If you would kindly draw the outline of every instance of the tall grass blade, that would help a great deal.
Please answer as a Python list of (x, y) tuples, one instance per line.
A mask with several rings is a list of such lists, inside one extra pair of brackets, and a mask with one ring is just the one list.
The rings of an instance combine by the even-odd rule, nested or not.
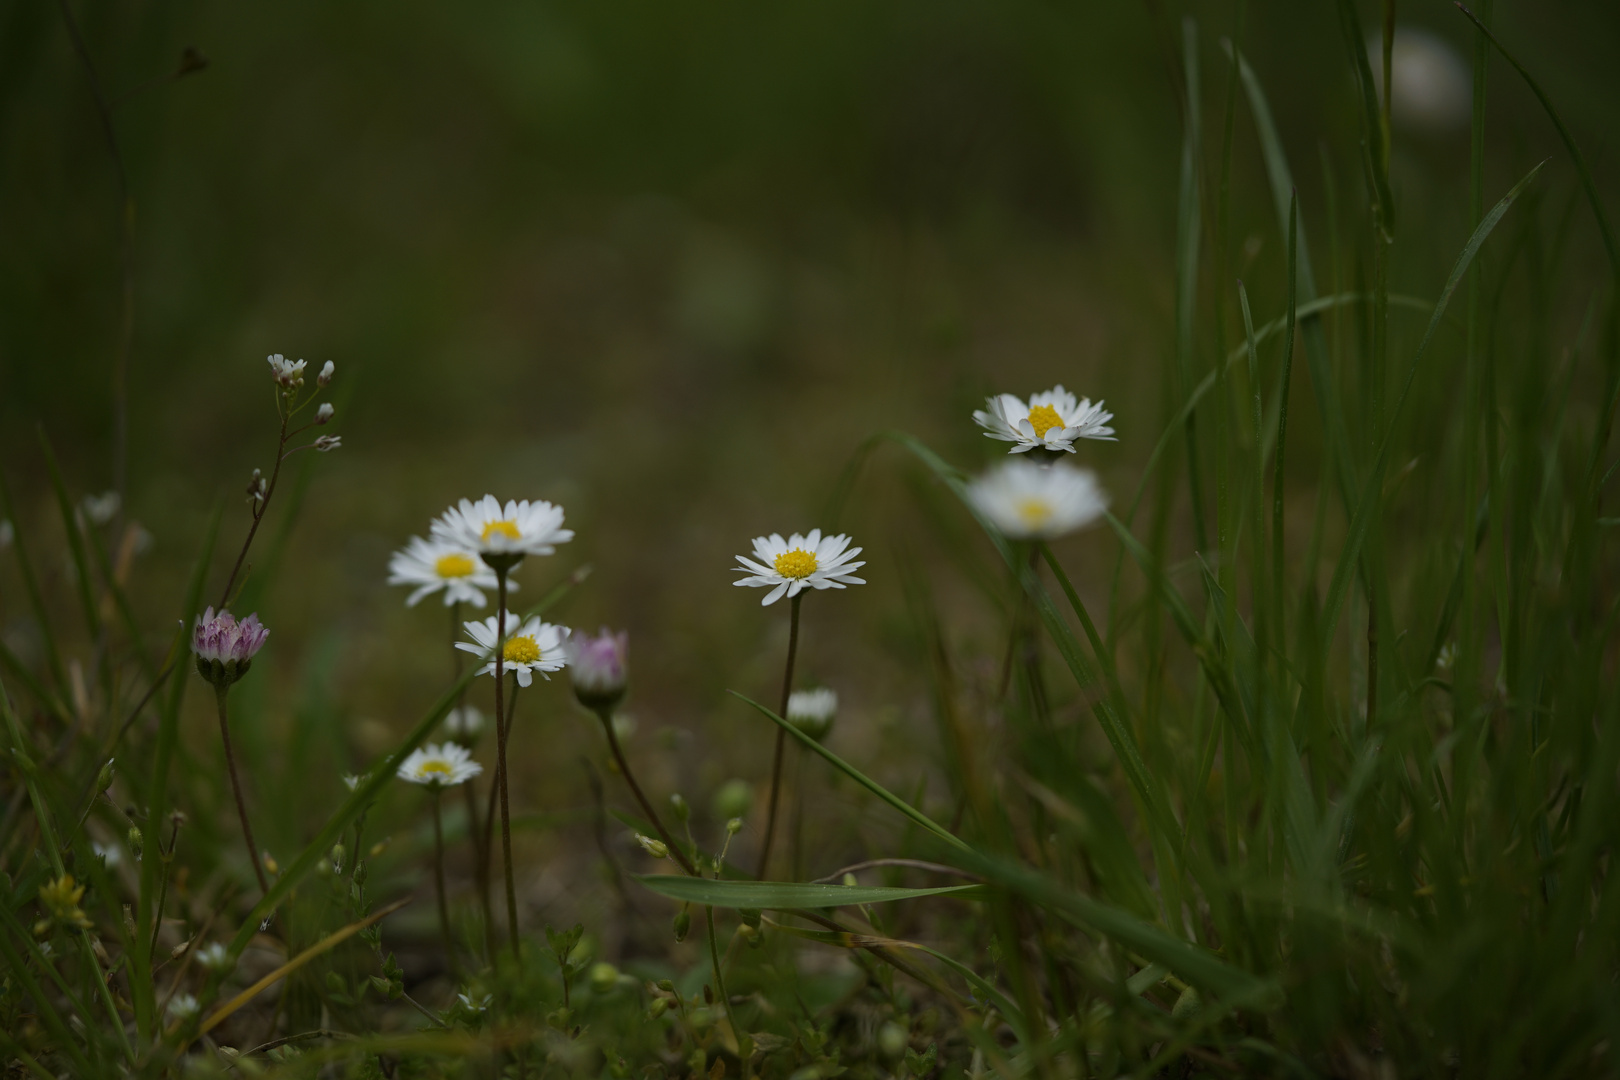
[(635, 878), (650, 890), (673, 900), (725, 908), (784, 909), (834, 907), (880, 903), (956, 894), (964, 899), (981, 899), (985, 892), (984, 886), (975, 884), (921, 888), (759, 881), (717, 880), (679, 875), (646, 875)]

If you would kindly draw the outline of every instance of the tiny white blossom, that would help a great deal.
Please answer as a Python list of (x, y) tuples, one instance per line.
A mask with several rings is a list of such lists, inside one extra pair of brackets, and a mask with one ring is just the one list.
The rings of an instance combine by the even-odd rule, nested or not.
[(472, 761), (466, 748), (451, 742), (440, 745), (425, 745), (412, 752), (398, 768), (397, 777), (412, 783), (441, 787), (458, 785), (482, 772), (482, 765)]
[(228, 950), (225, 945), (219, 942), (212, 942), (196, 951), (196, 959), (198, 963), (208, 970), (219, 972), (227, 972), (234, 966)]
[(323, 365), (317, 379), (318, 386), (323, 387), (327, 386), (332, 380), (335, 370), (335, 366), (333, 362), (328, 359)]
[(121, 497), (117, 491), (108, 491), (99, 495), (86, 495), (80, 504), (85, 517), (93, 525), (105, 525), (117, 515), (121, 507)]
[(313, 445), (314, 449), (318, 452), (326, 452), (341, 447), (341, 436), (334, 436), (322, 435), (317, 438)]
[(320, 404), (317, 410), (314, 422), (318, 425), (325, 425), (332, 419), (335, 413), (335, 407), (329, 402)]
[(197, 1014), (200, 1006), (196, 998), (188, 993), (177, 993), (169, 1001), (166, 1010), (171, 1019), (182, 1021)]
[(304, 371), (307, 363), (303, 360), (289, 361), (280, 354), (272, 354), (268, 358), (274, 380), (280, 385), (290, 388), (302, 385)]

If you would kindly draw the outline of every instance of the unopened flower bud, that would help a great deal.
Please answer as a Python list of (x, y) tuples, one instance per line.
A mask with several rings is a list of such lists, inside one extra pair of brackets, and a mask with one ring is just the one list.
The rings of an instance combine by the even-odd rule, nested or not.
[(335, 407), (329, 402), (320, 404), (317, 410), (314, 422), (318, 425), (323, 425), (328, 423), (332, 418), (335, 413)]
[(660, 840), (638, 833), (634, 835), (637, 841), (649, 854), (658, 859), (668, 858), (669, 854), (667, 845)]
[(109, 758), (99, 772), (96, 781), (95, 789), (97, 793), (105, 791), (111, 785), (114, 775), (114, 759)]
[(141, 829), (137, 826), (132, 825), (127, 834), (127, 842), (132, 854), (137, 861), (141, 860), (143, 853), (143, 847), (144, 839)]
[(326, 452), (341, 447), (341, 436), (328, 436), (324, 435), (317, 438), (313, 444), (314, 448), (317, 452)]
[(606, 962), (598, 962), (591, 967), (589, 974), (589, 980), (592, 990), (600, 994), (608, 993), (616, 987), (619, 977), (619, 970), (613, 965)]
[(246, 674), (254, 657), (263, 646), (269, 633), (254, 613), (239, 623), (228, 611), (222, 610), (216, 615), (210, 606), (195, 622), (192, 646), (198, 673), (218, 689), (223, 690)]
[(326, 387), (331, 381), (333, 377), (335, 369), (334, 363), (330, 360), (325, 362), (317, 378), (317, 383), (319, 387)]
[(744, 823), (742, 818), (735, 817), (728, 820), (725, 827), (726, 831), (729, 836), (734, 836), (742, 830)]
[(623, 698), (627, 687), (627, 632), (615, 634), (604, 628), (594, 637), (580, 633), (571, 634), (563, 644), (576, 697), (586, 707), (596, 711), (611, 709)]
[(683, 942), (689, 933), (691, 922), (690, 912), (684, 909), (676, 915), (673, 925), (674, 936), (677, 943)]
[(836, 693), (830, 688), (824, 688), (796, 691), (790, 695), (785, 718), (802, 732), (817, 742), (823, 741), (830, 730), (837, 711), (838, 701)]
[(663, 997), (658, 997), (652, 1003), (649, 1008), (649, 1019), (658, 1019), (669, 1007), (670, 1003), (670, 999)]
[(690, 812), (689, 804), (680, 793), (673, 793), (670, 797), (670, 801), (673, 815), (678, 822), (684, 824), (689, 820)]

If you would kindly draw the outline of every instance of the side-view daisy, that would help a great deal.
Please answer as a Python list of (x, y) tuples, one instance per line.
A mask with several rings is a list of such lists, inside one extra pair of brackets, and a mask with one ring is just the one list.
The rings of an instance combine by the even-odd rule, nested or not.
[(845, 534), (823, 537), (818, 528), (805, 535), (794, 533), (785, 540), (779, 533), (753, 540), (753, 558), (737, 556), (739, 565), (732, 569), (750, 575), (733, 582), (739, 586), (772, 587), (762, 601), (762, 606), (767, 606), (783, 596), (795, 597), (805, 588), (825, 589), (842, 588), (849, 584), (865, 584), (864, 579), (854, 576), (852, 572), (864, 565), (864, 561), (850, 561), (863, 550), (859, 547), (849, 548), (850, 538)]
[(1108, 499), (1091, 471), (1058, 463), (1045, 467), (1023, 460), (1007, 461), (969, 484), (968, 495), (973, 505), (1007, 537), (1017, 539), (1049, 539), (1066, 534), (1093, 522), (1105, 511)]
[(574, 531), (563, 528), (564, 512), (561, 507), (546, 501), (507, 501), (504, 505), (491, 494), (477, 501), (463, 499), (432, 523), (432, 533), (435, 538), (463, 549), (478, 552), (491, 567), (499, 571), (503, 562), (508, 569), (527, 555), (545, 556), (555, 553), (555, 545), (573, 539)]
[(390, 557), (388, 585), (415, 585), (414, 591), (406, 598), (407, 606), (413, 606), (435, 591), (443, 590), (445, 606), (464, 601), (476, 607), (483, 607), (486, 601), (482, 590), (497, 588), (496, 576), (473, 549), (436, 538), (430, 540), (412, 536), (404, 548), (397, 551)]
[(986, 430), (986, 437), (1015, 443), (1009, 453), (1023, 453), (1036, 448), (1074, 453), (1074, 441), (1081, 438), (1114, 441), (1114, 429), (1106, 425), (1114, 415), (1105, 410), (1101, 401), (1094, 404), (1087, 398), (1078, 399), (1060, 384), (1050, 390), (1033, 395), (1027, 402), (1011, 394), (1003, 394), (987, 399), (985, 410), (973, 412), (973, 420)]
[[(549, 673), (560, 670), (567, 665), (567, 655), (563, 646), (570, 633), (568, 628), (546, 623), (534, 618), (521, 625), (517, 614), (506, 612), (505, 641), (502, 651), (504, 669), (516, 675), (519, 687), (529, 687), (536, 671), (549, 680)], [(472, 642), (456, 642), (456, 647), (484, 658), (488, 661), (478, 674), (495, 674), (494, 651), (500, 635), (496, 616), (491, 616), (486, 619), (466, 622), (464, 626)]]
[(427, 744), (412, 752), (398, 768), (397, 777), (412, 783), (442, 787), (458, 785), (482, 773), (482, 766), (470, 760), (469, 752), (463, 747), (451, 741), (440, 745)]

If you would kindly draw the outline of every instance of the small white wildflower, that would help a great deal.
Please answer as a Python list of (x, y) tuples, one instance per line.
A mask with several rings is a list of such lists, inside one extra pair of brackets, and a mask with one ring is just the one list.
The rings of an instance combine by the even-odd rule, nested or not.
[(1001, 394), (987, 400), (985, 410), (973, 412), (973, 420), (986, 430), (986, 437), (1015, 443), (1009, 453), (1023, 453), (1036, 448), (1075, 453), (1074, 440), (1083, 438), (1114, 441), (1114, 429), (1105, 425), (1114, 415), (1105, 410), (1101, 401), (1094, 404), (1088, 399), (1078, 399), (1060, 384), (1052, 389), (1032, 396), (1026, 401), (1010, 394)]
[(1059, 463), (1045, 468), (1023, 460), (1010, 460), (969, 484), (968, 495), (974, 507), (1008, 537), (1016, 539), (1050, 539), (1073, 531), (1096, 520), (1106, 510), (1107, 498), (1091, 472)]
[(327, 452), (341, 447), (341, 436), (332, 436), (322, 435), (317, 438), (313, 445), (314, 449), (318, 452)]
[(117, 491), (108, 491), (98, 495), (86, 495), (80, 504), (86, 519), (93, 525), (105, 525), (117, 515), (121, 507), (121, 497)]
[(290, 388), (301, 386), (303, 382), (303, 373), (307, 364), (304, 360), (289, 361), (281, 354), (272, 354), (267, 358), (272, 371), (273, 378), (279, 385)]
[(210, 971), (221, 972), (227, 972), (234, 966), (228, 950), (224, 944), (219, 942), (212, 942), (197, 951), (196, 959), (199, 964)]
[(482, 766), (470, 760), (469, 751), (451, 741), (440, 745), (425, 745), (412, 752), (398, 768), (397, 777), (412, 783), (441, 787), (458, 785), (482, 772)]
[(864, 584), (866, 580), (852, 575), (854, 571), (865, 565), (864, 561), (850, 561), (864, 549), (849, 547), (850, 538), (843, 534), (823, 537), (820, 529), (813, 529), (807, 536), (795, 533), (786, 539), (776, 533), (753, 539), (753, 559), (738, 555), (738, 565), (732, 569), (749, 575), (734, 582), (736, 586), (771, 587), (771, 591), (762, 599), (762, 606), (768, 606), (784, 595), (794, 599), (805, 588), (826, 589), (843, 589), (849, 584)]
[(342, 781), (347, 788), (352, 792), (356, 790), (360, 784), (365, 778), (365, 774), (359, 774), (349, 773), (342, 776)]
[[(571, 630), (532, 618), (520, 626), (520, 617), (508, 610), (506, 616), (504, 645), (502, 649), (503, 669), (516, 674), (519, 687), (531, 686), (534, 671), (549, 681), (549, 674), (567, 666), (567, 656), (563, 645)], [(488, 661), (479, 673), (493, 675), (496, 670), (493, 654), (499, 637), (496, 615), (483, 620), (465, 622), (464, 627), (473, 642), (456, 642), (456, 648), (485, 657)]]
[(1455, 663), (1457, 654), (1457, 647), (1455, 642), (1449, 642), (1443, 646), (1438, 655), (1436, 663), (1438, 670), (1449, 671)]
[(328, 386), (333, 377), (335, 370), (335, 366), (333, 362), (329, 360), (323, 364), (317, 379), (318, 386), (323, 387)]
[(466, 993), (458, 993), (457, 998), (463, 1009), (473, 1013), (484, 1013), (492, 1002), (492, 995), (485, 994), (475, 998)]
[(188, 993), (177, 993), (170, 999), (166, 1010), (171, 1019), (183, 1021), (197, 1014), (200, 1006), (196, 998)]
[(320, 404), (317, 410), (314, 422), (318, 425), (325, 425), (332, 419), (335, 413), (335, 407), (329, 402)]
[(121, 864), (122, 856), (122, 849), (115, 845), (109, 844), (105, 845), (99, 842), (93, 841), (91, 845), (93, 853), (100, 858), (107, 869), (113, 869)]
[(510, 566), (528, 555), (545, 556), (555, 553), (555, 545), (573, 539), (573, 531), (562, 527), (565, 515), (561, 507), (546, 501), (508, 501), (504, 505), (491, 494), (476, 502), (464, 498), (432, 523), (432, 533), (434, 537), (480, 553), (487, 561), (498, 558)]

